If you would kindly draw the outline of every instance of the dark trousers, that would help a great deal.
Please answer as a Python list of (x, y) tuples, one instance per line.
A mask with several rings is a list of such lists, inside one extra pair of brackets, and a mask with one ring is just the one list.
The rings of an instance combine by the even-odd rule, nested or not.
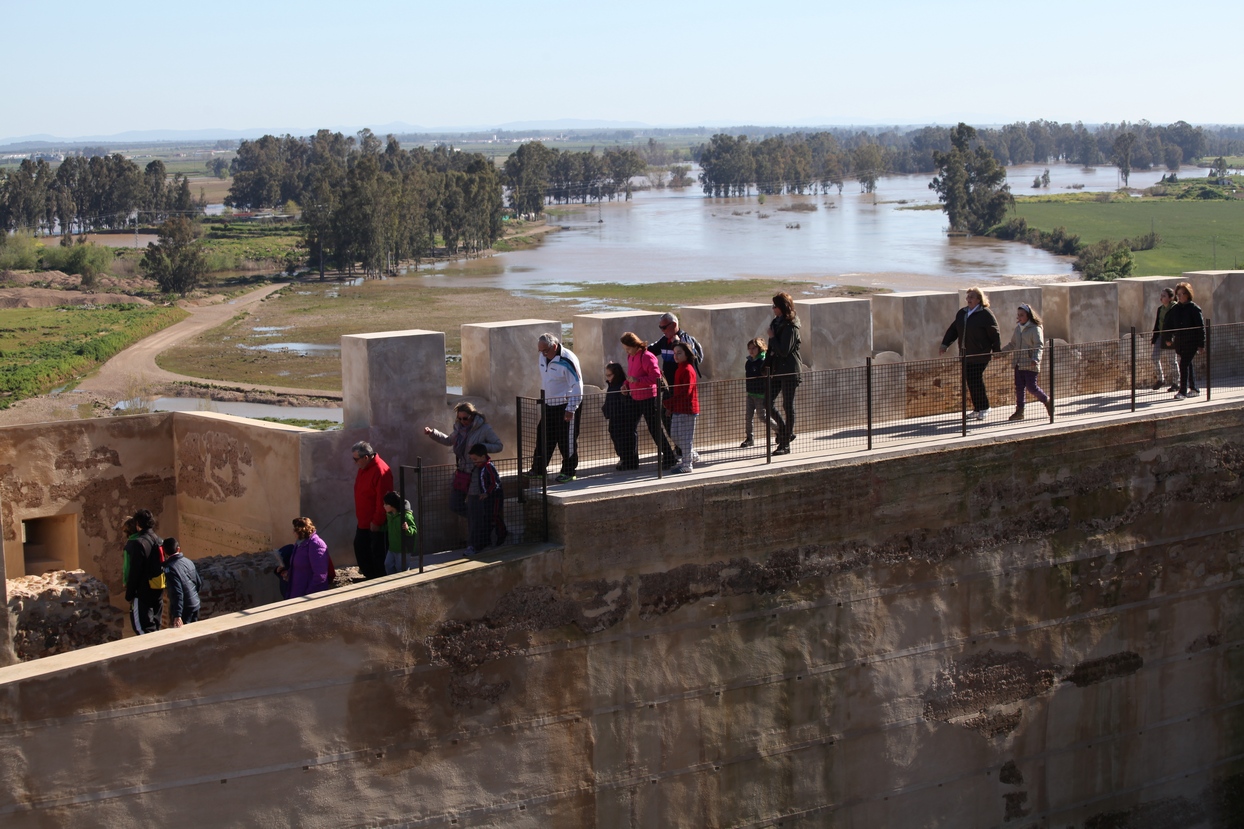
[(663, 413), (665, 413), (664, 407), (660, 405), (660, 398), (654, 397), (647, 400), (635, 401), (634, 426), (631, 430), (631, 435), (637, 435), (638, 422), (642, 418), (646, 423), (654, 446), (658, 448), (662, 463), (673, 464), (675, 459), (674, 449), (667, 436), (668, 432), (665, 427)]
[(966, 384), (973, 406), (973, 411), (985, 411), (991, 407), (983, 377), (984, 372), (988, 364), (988, 360), (976, 362), (969, 358), (965, 361), (964, 370)]
[(386, 551), (385, 532), (373, 532), (367, 527), (356, 528), (356, 534), (354, 540), (354, 553), (361, 575), (367, 579), (377, 578), (385, 575), (384, 563)]
[(619, 458), (620, 466), (624, 469), (637, 469), (639, 464), (636, 432), (638, 419), (638, 413), (634, 404), (628, 398), (608, 420), (608, 429), (611, 441)]
[[(795, 374), (773, 376), (773, 398), (769, 406), (771, 416), (778, 428), (777, 439), (779, 446), (788, 444), (794, 435), (795, 423), (794, 399), (797, 388), (801, 381), (800, 376)], [(783, 414), (779, 414), (777, 410), (777, 397), (781, 395)]]
[(541, 474), (545, 472), (551, 459), (555, 448), (561, 453), (562, 459), (561, 474), (574, 475), (578, 465), (577, 447), (582, 406), (575, 411), (572, 421), (565, 421), (566, 405), (547, 405), (545, 413), (537, 429), (537, 440), (532, 472)]
[(136, 634), (143, 634), (154, 632), (160, 629), (163, 606), (163, 591), (143, 589), (138, 591), (136, 598), (131, 602), (131, 624)]
[(467, 500), (468, 524), (470, 544), (477, 552), (491, 545), (494, 529), (497, 534), (497, 541), (499, 545), (507, 534), (504, 518), (504, 499), (501, 490), (499, 490), (492, 495), (482, 499), (477, 495), (470, 495)]
[(1180, 382), (1179, 380), (1180, 392), (1186, 394), (1190, 391), (1197, 391), (1194, 366), (1193, 362), (1196, 355), (1196, 350), (1189, 352), (1178, 351)]

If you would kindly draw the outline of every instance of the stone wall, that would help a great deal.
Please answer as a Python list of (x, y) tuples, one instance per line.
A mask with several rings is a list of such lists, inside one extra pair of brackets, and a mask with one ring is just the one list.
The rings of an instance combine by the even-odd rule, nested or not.
[(1234, 825), (1244, 789), (1240, 603), (1244, 577), (1244, 411), (1223, 406), (1185, 414), (958, 443), (952, 448), (750, 471), (733, 478), (678, 479), (611, 493), (560, 494), (551, 507), (560, 547), (385, 579), (0, 671), (0, 812), (7, 825), (261, 824), (581, 827), (707, 825), (977, 826)]
[(109, 590), (104, 583), (79, 570), (18, 577), (6, 582), (7, 605), (13, 648), (17, 658), (26, 661), (121, 639), (126, 621), (125, 613), (110, 603)]

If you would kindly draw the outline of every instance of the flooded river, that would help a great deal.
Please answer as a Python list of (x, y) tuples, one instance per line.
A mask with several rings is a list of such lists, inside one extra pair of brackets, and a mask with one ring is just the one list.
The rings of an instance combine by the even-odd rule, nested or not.
[[(427, 280), (449, 285), (468, 277), (472, 283), (521, 290), (524, 286), (596, 282), (639, 283), (760, 277), (902, 289), (952, 289), (966, 282), (1000, 283), (1036, 277), (1072, 278), (1071, 261), (1025, 245), (988, 239), (946, 236), (946, 218), (942, 210), (912, 210), (912, 206), (936, 204), (936, 194), (928, 188), (929, 174), (880, 178), (876, 194), (861, 194), (857, 182), (847, 181), (842, 195), (797, 196), (720, 199), (706, 198), (700, 189), (639, 191), (630, 202), (553, 209), (563, 231), (549, 235), (540, 247), (472, 261), (443, 263), (428, 273)], [(1051, 185), (1044, 193), (1110, 191), (1120, 186), (1114, 166), (1086, 170), (1074, 165), (1050, 165)], [(1047, 165), (1022, 165), (1007, 169), (1012, 191), (1018, 195), (1035, 193), (1031, 186)], [(1132, 186), (1146, 187), (1161, 178), (1161, 170), (1133, 173)], [(796, 205), (815, 206), (815, 210), (793, 210)]]

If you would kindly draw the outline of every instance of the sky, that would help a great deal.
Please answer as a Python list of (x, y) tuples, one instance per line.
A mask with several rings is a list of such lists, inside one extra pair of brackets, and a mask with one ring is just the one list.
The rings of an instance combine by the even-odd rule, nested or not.
[(1175, 5), (1136, 0), (1050, 0), (1041, 3), (881, 0), (818, 0), (594, 3), (551, 0), (448, 2), (229, 0), (193, 4), (131, 0), (44, 3), (0, 0), (0, 29), (5, 31), (0, 88), (0, 139), (39, 134), (70, 138), (145, 130), (257, 130), (300, 133), (402, 123), (433, 129), (572, 119), (679, 126), (973, 123), (979, 125), (1038, 119), (1093, 123), (1148, 120), (1154, 123), (1244, 123), (1238, 51), (1232, 42), (1244, 28), (1244, 3), (1188, 0)]

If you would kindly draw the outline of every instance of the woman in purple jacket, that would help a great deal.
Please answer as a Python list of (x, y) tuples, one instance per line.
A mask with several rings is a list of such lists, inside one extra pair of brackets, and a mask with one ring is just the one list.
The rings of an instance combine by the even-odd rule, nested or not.
[(309, 517), (300, 517), (293, 520), (293, 528), (297, 541), (290, 559), (290, 587), (289, 598), (299, 597), (327, 589), (328, 565), (329, 560), (325, 542), (317, 535), (315, 526)]

